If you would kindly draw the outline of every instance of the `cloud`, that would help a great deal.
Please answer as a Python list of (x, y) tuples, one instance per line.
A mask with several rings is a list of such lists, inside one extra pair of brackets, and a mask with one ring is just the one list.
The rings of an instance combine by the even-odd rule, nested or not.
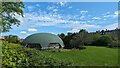
[[(86, 16), (82, 16), (74, 15), (74, 18), (73, 15), (70, 15), (62, 16), (58, 14), (47, 14), (47, 13), (43, 15), (44, 14), (39, 15), (38, 13), (29, 13), (28, 15), (28, 13), (24, 15), (26, 15), (25, 22), (26, 20), (26, 24), (24, 26), (28, 28), (31, 27), (36, 28), (34, 27), (48, 26), (52, 26), (61, 28), (65, 28), (80, 29), (93, 29), (100, 28), (100, 26), (92, 24), (88, 24), (87, 21), (83, 21), (77, 20), (77, 18), (82, 19), (86, 18), (84, 17)], [(29, 17), (31, 20), (32, 21), (29, 21)], [(30, 24), (27, 24), (28, 23)]]
[(102, 20), (106, 20), (108, 19), (104, 19)]
[(106, 14), (110, 14), (110, 12), (106, 12)]
[(57, 10), (58, 8), (58, 6), (54, 5), (50, 6), (48, 6), (47, 9), (50, 10)]
[(103, 27), (103, 29), (107, 29), (112, 30), (118, 28), (118, 23), (112, 23), (114, 24), (110, 24), (108, 25)]
[(28, 31), (31, 32), (36, 32), (38, 30), (34, 28), (29, 28)]
[(33, 11), (34, 7), (33, 6), (29, 6), (27, 7), (29, 11)]
[(81, 16), (80, 18), (82, 21), (85, 17), (86, 16)]
[[(101, 18), (103, 17), (89, 17), (85, 15), (76, 14), (76, 15), (63, 14), (53, 13), (53, 11), (58, 11), (58, 7), (54, 6), (47, 6), (47, 10), (52, 10), (52, 12), (45, 11), (41, 10), (37, 12), (25, 13), (24, 12), (25, 17), (24, 18), (20, 18), (19, 16), (19, 18), (21, 22), (19, 23), (21, 24), (20, 27), (19, 26), (17, 30), (25, 30), (30, 32), (34, 32), (38, 30), (36, 29), (35, 28), (43, 26), (52, 26), (60, 28), (69, 28), (73, 30), (74, 29), (74, 31), (78, 31), (76, 30), (75, 29), (85, 29), (89, 30), (96, 29), (101, 29), (101, 26), (97, 24), (95, 24), (94, 20), (103, 20)], [(85, 14), (89, 12), (86, 10), (84, 10), (80, 11), (79, 9), (80, 13)], [(33, 6), (34, 7), (29, 6), (29, 8), (34, 8), (32, 7), (36, 8)], [(104, 22), (107, 18), (103, 18)], [(114, 15), (117, 15), (117, 12), (115, 12)], [(110, 14), (109, 11), (108, 14)], [(91, 20), (92, 18), (93, 20)], [(84, 19), (86, 20), (83, 20)]]
[(58, 11), (58, 9), (53, 9), (54, 12)]
[(119, 13), (120, 15), (120, 12), (116, 11), (112, 14), (110, 14), (110, 13), (103, 16), (103, 17), (108, 18), (117, 18), (118, 16)]
[(23, 34), (27, 34), (27, 32), (26, 31), (22, 31), (19, 33)]
[(117, 15), (118, 15), (118, 11), (115, 11), (114, 14)]
[(72, 6), (68, 7), (70, 9), (73, 7), (70, 7)]
[(91, 19), (96, 20), (100, 20), (102, 18), (98, 17), (94, 17)]
[(40, 7), (40, 5), (38, 4), (35, 5), (38, 7)]
[(59, 6), (63, 6), (67, 3), (65, 2), (61, 2), (57, 3), (61, 5)]
[(81, 31), (78, 29), (73, 29), (69, 31), (66, 31), (70, 33), (75, 33)]
[(89, 12), (85, 10), (83, 10), (79, 12), (82, 14), (85, 14)]
[(25, 31), (20, 31), (20, 34), (22, 34), (26, 36), (31, 35)]

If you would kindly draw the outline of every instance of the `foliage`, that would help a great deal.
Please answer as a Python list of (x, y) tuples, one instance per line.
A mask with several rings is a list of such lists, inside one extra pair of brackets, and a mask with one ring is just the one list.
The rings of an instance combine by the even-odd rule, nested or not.
[(2, 67), (24, 67), (28, 66), (26, 67), (35, 66), (71, 66), (72, 64), (71, 63), (67, 63), (67, 62), (52, 58), (52, 57), (44, 55), (41, 51), (34, 49), (23, 47), (20, 45), (13, 44), (11, 43), (3, 42), (2, 49)]
[[(84, 45), (83, 44), (83, 43), (79, 35), (75, 35), (73, 38), (72, 40), (71, 38), (70, 44), (72, 47), (73, 48), (79, 48)], [(82, 43), (82, 44), (81, 45), (81, 43)]]
[(69, 48), (68, 49), (73, 47), (70, 45), (70, 41), (75, 34), (76, 33), (68, 33), (66, 37), (65, 35), (64, 41), (63, 39), (65, 46), (65, 48)]
[(79, 48), (83, 46), (84, 46), (85, 43), (88, 37), (88, 32), (87, 31), (82, 29), (83, 30), (78, 31), (80, 32), (74, 36), (73, 37), (70, 42), (70, 45), (74, 48)]
[(119, 33), (119, 29), (111, 30), (107, 30), (106, 28), (106, 31), (102, 30), (100, 32), (100, 30), (95, 32), (87, 33), (89, 32), (83, 29), (82, 29), (77, 33), (69, 33), (66, 35), (62, 33), (63, 34), (58, 35), (63, 41), (65, 45), (65, 48), (78, 48), (84, 45), (98, 46), (102, 46), (115, 47), (119, 47), (119, 37), (118, 39)]
[(9, 38), (5, 40), (8, 41), (10, 43), (19, 43), (19, 39), (18, 36), (14, 35), (9, 35)]
[(63, 41), (65, 37), (65, 34), (63, 33), (57, 35), (60, 37)]
[(19, 46), (13, 47), (9, 47), (12, 45), (7, 44), (9, 43), (3, 42), (2, 51), (2, 67), (23, 67), (27, 65), (28, 65), (28, 57), (25, 55), (28, 55), (24, 52), (27, 51), (22, 47), (20, 48)]
[(2, 18), (2, 24), (1, 22), (2, 29), (1, 27), (2, 31), (3, 32), (7, 32), (11, 29), (13, 28), (10, 26), (14, 25), (18, 25), (17, 26), (21, 23), (18, 22), (20, 22), (16, 17), (16, 15), (22, 16), (23, 18), (23, 10), (24, 6), (23, 2), (2, 2), (2, 7), (0, 13), (0, 14)]
[(79, 34), (83, 32), (86, 33), (87, 33), (89, 32), (84, 29), (81, 29), (79, 32)]
[(63, 40), (63, 41), (65, 45), (64, 49), (65, 48), (69, 48), (67, 49), (71, 48), (70, 41), (74, 35), (77, 35), (74, 33), (69, 33), (66, 35), (62, 33), (57, 35)]
[(96, 46), (109, 46), (111, 44), (112, 40), (110, 36), (104, 35), (102, 36), (96, 40), (95, 41), (94, 40), (92, 44)]
[(107, 46), (111, 48), (117, 48), (115, 47), (120, 48), (120, 41), (113, 41), (112, 40), (111, 45)]

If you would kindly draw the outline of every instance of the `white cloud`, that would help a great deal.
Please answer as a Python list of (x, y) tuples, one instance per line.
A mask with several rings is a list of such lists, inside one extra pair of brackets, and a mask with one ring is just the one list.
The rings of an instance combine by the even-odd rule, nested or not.
[(53, 9), (54, 12), (59, 11), (57, 9)]
[(73, 7), (70, 7), (72, 6), (68, 7), (70, 9)]
[(83, 14), (88, 13), (88, 11), (84, 10), (79, 12), (82, 14), (85, 13)]
[(65, 2), (59, 2), (60, 5), (63, 6), (67, 3)]
[(110, 12), (105, 13), (108, 14), (110, 14)]
[(38, 30), (34, 28), (29, 28), (28, 31), (32, 32), (36, 32)]
[[(20, 28), (19, 26), (17, 30), (27, 30), (33, 32), (38, 30), (34, 28), (37, 28), (35, 27), (48, 26), (52, 26), (62, 28), (78, 29), (85, 29), (89, 30), (92, 29), (90, 30), (95, 29), (101, 29), (101, 26), (97, 25), (95, 25), (95, 24), (91, 19), (90, 21), (91, 17), (87, 21), (86, 15), (81, 15), (83, 16), (76, 14), (78, 15), (68, 15), (64, 16), (66, 15), (55, 14), (40, 11), (42, 12), (39, 13), (35, 12), (29, 13), (25, 13), (24, 12), (25, 16), (24, 18), (20, 18), (19, 16), (20, 21), (21, 20), (20, 24), (21, 22)], [(93, 19), (97, 20), (102, 18), (98, 17), (93, 17), (92, 19)], [(89, 11), (80, 11), (83, 13), (87, 13)], [(86, 19), (86, 21), (80, 21), (82, 19)], [(106, 19), (108, 18), (105, 18), (102, 20)], [(115, 14), (118, 12), (114, 13)], [(78, 19), (79, 17), (79, 20)]]
[(102, 17), (108, 18), (109, 17), (113, 17), (113, 15), (106, 15)]
[(118, 11), (115, 11), (114, 14), (117, 15), (118, 15)]
[(118, 23), (113, 23), (115, 24), (106, 25), (108, 26), (103, 27), (103, 29), (107, 29), (112, 30), (118, 28)]
[(103, 16), (103, 17), (107, 18), (111, 17), (112, 18), (117, 18), (118, 16), (119, 13), (120, 15), (120, 12), (116, 11), (112, 14), (110, 14), (110, 13)]
[(20, 31), (20, 33), (26, 36), (27, 36), (31, 35), (25, 31)]
[(19, 33), (23, 34), (27, 34), (27, 32), (26, 31), (22, 31)]
[(59, 8), (56, 6), (48, 6), (47, 9), (49, 10), (53, 10)]
[(104, 19), (102, 20), (106, 20), (108, 19)]
[(120, 14), (120, 11), (118, 12), (119, 11), (115, 11), (113, 17), (116, 18), (118, 17), (118, 14)]
[(78, 29), (73, 29), (69, 31), (66, 31), (70, 33), (75, 33), (81, 31)]
[(38, 7), (41, 5), (37, 4), (35, 5)]
[(100, 20), (102, 18), (98, 17), (94, 17), (91, 19), (96, 20)]
[(29, 6), (27, 7), (29, 11), (31, 11), (35, 8), (33, 6)]
[(80, 18), (81, 20), (85, 18), (85, 16), (81, 16)]

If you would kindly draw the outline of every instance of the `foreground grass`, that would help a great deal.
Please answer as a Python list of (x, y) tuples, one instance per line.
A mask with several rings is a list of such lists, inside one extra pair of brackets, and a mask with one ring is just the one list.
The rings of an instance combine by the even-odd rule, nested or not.
[(86, 49), (82, 50), (75, 49), (67, 51), (59, 52), (53, 52), (43, 51), (44, 54), (50, 56), (54, 58), (58, 58), (58, 59), (71, 62), (76, 66), (117, 66), (118, 64), (118, 49), (109, 48), (103, 47), (88, 46), (86, 46)]

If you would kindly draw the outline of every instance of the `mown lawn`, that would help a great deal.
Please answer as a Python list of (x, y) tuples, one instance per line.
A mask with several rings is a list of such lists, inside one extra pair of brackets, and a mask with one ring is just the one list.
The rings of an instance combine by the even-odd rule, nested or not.
[(114, 66), (118, 65), (118, 49), (109, 48), (103, 47), (90, 46), (86, 46), (86, 49), (82, 50), (74, 49), (67, 51), (59, 52), (55, 52), (43, 51), (44, 54), (58, 59), (66, 61), (71, 62), (75, 65), (80, 66)]

